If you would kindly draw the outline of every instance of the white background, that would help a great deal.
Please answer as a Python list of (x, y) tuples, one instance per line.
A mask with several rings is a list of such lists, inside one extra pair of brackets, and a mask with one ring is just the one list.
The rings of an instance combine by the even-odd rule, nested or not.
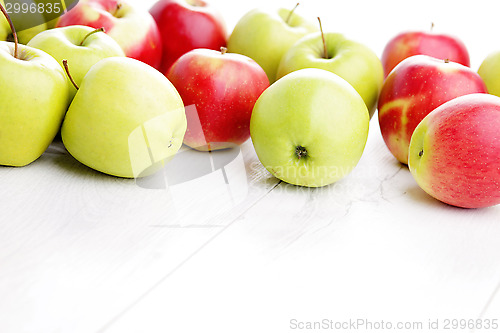
[[(464, 210), (441, 204), (420, 190), (405, 167), (396, 162), (383, 143), (375, 116), (371, 123), (369, 138), (364, 155), (354, 172), (337, 184), (319, 189), (305, 189), (278, 182), (262, 168), (249, 141), (241, 147), (242, 154), (226, 170), (231, 183), (226, 187), (220, 172), (168, 189), (143, 189), (133, 181), (103, 175), (81, 165), (65, 152), (60, 144), (55, 144), (39, 160), (24, 168), (0, 168), (0, 332), (110, 332), (117, 333), (140, 332), (263, 332), (292, 332), (290, 321), (348, 320), (365, 319), (375, 322), (421, 321), (427, 332), (468, 332), (472, 330), (443, 330), (446, 319), (500, 319), (500, 207), (477, 210)], [(475, 71), (485, 56), (500, 47), (498, 11), (494, 1), (459, 2), (455, 1), (306, 1), (302, 2), (297, 12), (313, 20), (320, 14), (326, 31), (340, 32), (367, 45), (380, 55), (386, 42), (400, 31), (411, 29), (427, 30), (434, 21), (436, 31), (458, 35), (469, 49)], [(270, 5), (270, 1), (213, 1), (225, 18), (230, 31), (239, 18), (251, 8)], [(427, 330), (428, 320), (439, 320), (441, 330)], [(295, 6), (293, 1), (273, 1), (272, 5)], [(153, 1), (137, 1), (137, 5), (148, 8)]]

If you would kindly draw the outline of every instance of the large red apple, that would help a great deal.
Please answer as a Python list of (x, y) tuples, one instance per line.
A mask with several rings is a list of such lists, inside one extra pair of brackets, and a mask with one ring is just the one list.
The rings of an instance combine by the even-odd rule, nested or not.
[(467, 208), (478, 208), (492, 206), (500, 203), (500, 98), (489, 94), (472, 94), (454, 99), (442, 105), (430, 113), (417, 127), (411, 139), (409, 165), (410, 171), (421, 188), (436, 199), (455, 206)]
[(207, 151), (227, 148), (244, 143), (250, 136), (249, 127), (251, 114), (255, 103), (263, 91), (270, 85), (265, 71), (253, 60), (242, 55), (216, 51), (205, 49), (195, 49), (181, 56), (171, 67), (167, 73), (167, 77), (177, 89), (186, 107), (187, 125), (187, 131), (184, 138), (184, 143), (190, 147), (198, 150)]
[(384, 49), (381, 59), (384, 69), (385, 76), (387, 77), (392, 69), (403, 60), (411, 56), (420, 54), (434, 57), (440, 59), (447, 59), (451, 61), (459, 63), (465, 66), (470, 66), (470, 60), (468, 51), (464, 43), (455, 36), (444, 34), (439, 34), (431, 32), (420, 32), (412, 31), (401, 33), (392, 38), (387, 44)]
[(216, 50), (226, 46), (227, 40), (227, 36), (225, 24), (220, 14), (214, 7), (202, 0), (160, 0), (150, 9), (150, 13), (154, 18), (158, 26), (162, 40), (163, 50), (162, 61), (160, 71), (166, 73), (172, 64), (183, 54), (191, 50), (199, 48), (204, 48)]
[(442, 60), (423, 55), (416, 55), (402, 61), (390, 74), (386, 79), (382, 87), (378, 103), (378, 115), (380, 128), (385, 142), (392, 154), (402, 163), (408, 164), (408, 148), (413, 131), (423, 118), (438, 106), (456, 97), (473, 93), (487, 93), (486, 87), (480, 76), (470, 68), (457, 63)]
[(152, 17), (147, 11), (133, 6), (129, 3), (123, 0), (81, 0), (77, 5), (61, 17), (56, 25), (59, 27), (73, 25), (84, 25), (96, 28), (104, 27), (107, 34), (117, 41), (124, 51), (127, 56), (144, 62), (156, 68), (159, 68), (162, 52), (162, 48), (160, 36), (157, 25)]

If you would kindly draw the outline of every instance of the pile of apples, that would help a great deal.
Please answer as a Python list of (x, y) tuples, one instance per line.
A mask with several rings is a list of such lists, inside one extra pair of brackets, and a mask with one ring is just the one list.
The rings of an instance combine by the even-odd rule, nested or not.
[[(0, 102), (0, 164), (14, 166), (27, 165), (42, 155), (59, 131), (67, 151), (83, 164), (110, 175), (133, 178), (153, 174), (172, 158), (183, 144), (200, 151), (227, 149), (251, 139), (258, 157), (265, 168), (276, 177), (291, 184), (313, 187), (324, 186), (340, 180), (352, 171), (362, 156), (367, 140), (370, 120), (377, 109), (381, 133), (391, 153), (402, 163), (407, 164), (416, 181), (427, 193), (448, 204), (463, 207), (484, 207), (500, 204), (500, 98), (486, 93), (500, 95), (500, 62), (497, 55), (486, 58), (478, 73), (471, 71), (467, 49), (456, 37), (431, 33), (409, 32), (398, 35), (387, 44), (381, 59), (367, 47), (338, 33), (323, 31), (320, 18), (316, 24), (298, 15), (295, 8), (266, 11), (255, 9), (243, 16), (229, 35), (218, 11), (203, 0), (159, 0), (148, 12), (136, 8), (124, 0), (82, 0), (58, 19), (52, 21), (53, 28), (39, 32), (37, 27), (23, 31), (23, 44), (0, 41), (0, 84), (10, 99)], [(0, 38), (13, 33), (15, 24), (0, 18)]]

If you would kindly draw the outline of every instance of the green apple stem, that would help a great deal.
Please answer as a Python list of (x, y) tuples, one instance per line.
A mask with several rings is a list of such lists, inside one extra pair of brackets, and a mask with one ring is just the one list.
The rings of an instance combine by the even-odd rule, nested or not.
[(285, 22), (288, 24), (289, 24), (289, 22), (294, 12), (299, 5), (301, 3), (297, 3), (295, 6), (290, 12)]
[(227, 53), (227, 48), (225, 47), (221, 47), (220, 50), (221, 54), (223, 55)]
[(77, 90), (79, 90), (79, 87), (74, 80), (70, 73), (68, 65), (68, 61), (65, 59), (62, 60), (63, 66), (64, 68), (70, 81), (76, 89)]
[(318, 19), (321, 33), (323, 43), (324, 53), (323, 57), (326, 59), (330, 58), (328, 56), (327, 46), (325, 37), (324, 32), (322, 27), (322, 23), (320, 17), (316, 18)]
[(104, 27), (102, 27), (97, 29), (96, 29), (87, 34), (83, 39), (79, 45), (79, 46), (83, 46), (84, 42), (86, 41), (88, 37), (98, 32), (106, 32)]
[(15, 46), (14, 51), (14, 57), (18, 59), (18, 40), (17, 33), (15, 29), (14, 25), (11, 19), (2, 3), (0, 3), (0, 9), (7, 20), (10, 26), (14, 39)]

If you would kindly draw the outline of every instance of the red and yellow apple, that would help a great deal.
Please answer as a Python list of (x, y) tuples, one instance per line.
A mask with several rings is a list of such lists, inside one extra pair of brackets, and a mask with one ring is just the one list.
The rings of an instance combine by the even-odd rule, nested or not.
[(177, 89), (186, 107), (187, 129), (184, 139), (184, 143), (192, 148), (203, 151), (209, 151), (227, 148), (244, 143), (250, 136), (249, 130), (251, 113), (255, 103), (261, 94), (270, 85), (267, 76), (263, 69), (252, 59), (242, 55), (229, 53), (223, 48), (222, 52), (206, 49), (195, 49), (181, 56), (171, 67), (167, 73), (167, 77)]
[(486, 87), (480, 76), (470, 68), (457, 63), (442, 60), (423, 55), (416, 55), (404, 60), (392, 71), (383, 84), (378, 104), (378, 114), (380, 130), (387, 146), (393, 155), (402, 163), (408, 164), (408, 149), (413, 131), (424, 117), (438, 106), (456, 97), (473, 93), (487, 93)]
[(456, 98), (442, 105), (427, 115), (417, 127), (411, 139), (410, 149), (409, 166), (411, 173), (421, 188), (436, 199), (451, 205), (466, 208), (480, 208), (500, 204), (500, 98), (489, 94), (471, 94)]
[(465, 66), (470, 66), (470, 59), (468, 51), (465, 45), (461, 40), (454, 36), (445, 34), (440, 34), (429, 32), (410, 31), (401, 33), (392, 38), (386, 45), (383, 51), (381, 59), (384, 69), (385, 76), (386, 78), (394, 67), (403, 60), (411, 56), (420, 54), (434, 57), (440, 59), (447, 59), (451, 61), (459, 63)]
[(126, 56), (139, 60), (153, 67), (158, 68), (160, 64), (162, 53), (162, 48), (160, 36), (157, 25), (151, 15), (145, 10), (137, 8), (130, 3), (123, 0), (81, 0), (77, 5), (65, 14), (61, 16), (56, 27), (62, 27), (72, 25), (86, 25), (97, 29), (103, 27), (108, 35), (112, 37), (122, 48)]
[(159, 69), (162, 73), (166, 73), (170, 67), (180, 56), (189, 51), (198, 48), (206, 48), (216, 50), (226, 46), (227, 40), (227, 34), (225, 24), (222, 17), (216, 9), (208, 3), (202, 0), (160, 0), (150, 9), (150, 13), (155, 20), (159, 29), (162, 40), (163, 51), (161, 64)]

